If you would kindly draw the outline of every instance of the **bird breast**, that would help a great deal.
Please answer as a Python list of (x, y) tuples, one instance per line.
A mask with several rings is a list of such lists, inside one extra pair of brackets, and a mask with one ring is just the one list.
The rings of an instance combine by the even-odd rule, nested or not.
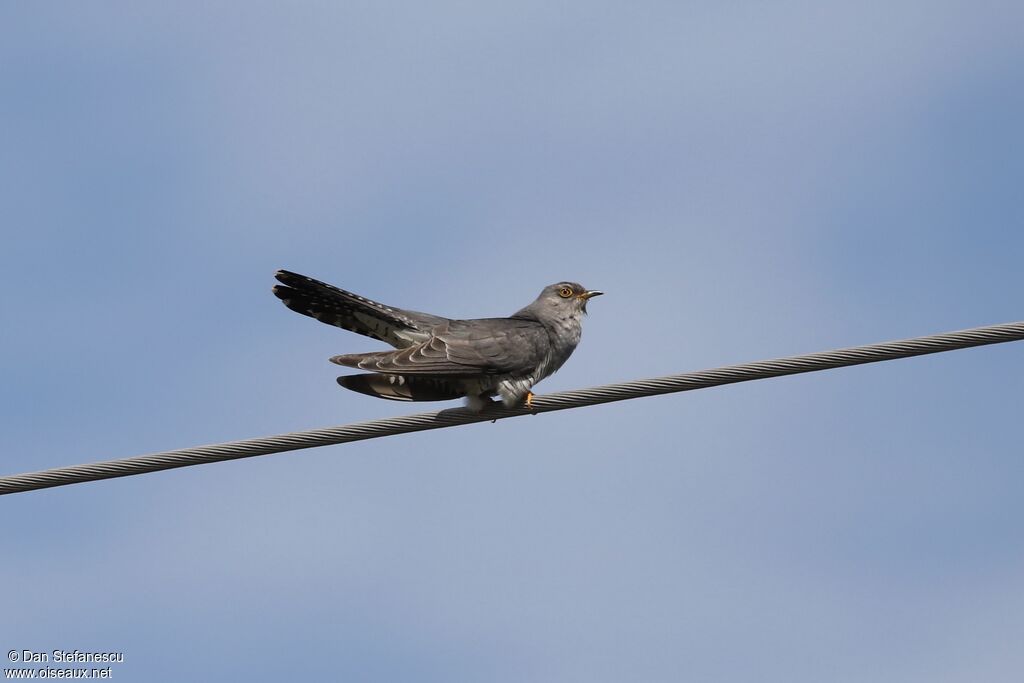
[(548, 352), (538, 368), (535, 382), (552, 374), (560, 368), (573, 352), (581, 339), (581, 321), (579, 316), (566, 316), (556, 318), (548, 322), (546, 326), (551, 339)]

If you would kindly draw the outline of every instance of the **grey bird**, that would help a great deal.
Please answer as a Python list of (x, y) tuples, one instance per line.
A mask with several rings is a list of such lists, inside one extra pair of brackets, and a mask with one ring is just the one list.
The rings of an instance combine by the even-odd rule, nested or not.
[(320, 321), (385, 342), (398, 350), (333, 356), (331, 362), (372, 372), (338, 377), (338, 384), (351, 390), (385, 399), (407, 401), (438, 401), (465, 397), (469, 409), (480, 411), (497, 395), (507, 407), (524, 404), (531, 406), (533, 386), (559, 369), (574, 351), (581, 338), (581, 323), (589, 300), (603, 293), (569, 281), (546, 286), (535, 301), (509, 317), (459, 320), (388, 306), (314, 279), (282, 269), (274, 275), (280, 283), (272, 291), (290, 309)]

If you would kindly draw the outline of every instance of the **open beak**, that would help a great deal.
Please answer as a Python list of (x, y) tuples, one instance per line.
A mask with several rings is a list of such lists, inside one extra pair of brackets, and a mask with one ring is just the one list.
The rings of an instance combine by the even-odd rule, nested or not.
[(591, 298), (602, 295), (603, 292), (595, 290), (589, 290), (577, 295), (582, 302), (581, 310), (585, 315), (587, 312), (587, 303)]

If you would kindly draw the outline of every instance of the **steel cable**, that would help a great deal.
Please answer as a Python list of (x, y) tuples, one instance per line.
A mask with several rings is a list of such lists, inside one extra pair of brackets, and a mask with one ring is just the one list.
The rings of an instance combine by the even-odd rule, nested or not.
[(1024, 339), (1024, 322), (1016, 322), (908, 339), (775, 359), (538, 396), (534, 398), (532, 411), (526, 407), (508, 408), (495, 404), (478, 414), (459, 408), (382, 419), (340, 426), (210, 445), (0, 477), (0, 495), (97, 480), (134, 475), (175, 468), (350, 442), (381, 437), (594, 405), (617, 401), (706, 388), (728, 384), (896, 359)]

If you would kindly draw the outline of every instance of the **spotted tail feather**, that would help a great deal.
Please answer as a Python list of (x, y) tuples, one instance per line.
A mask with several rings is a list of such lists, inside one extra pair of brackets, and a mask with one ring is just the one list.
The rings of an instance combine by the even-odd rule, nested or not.
[(280, 283), (273, 288), (273, 293), (291, 310), (335, 326), (385, 342), (397, 348), (403, 348), (429, 337), (429, 329), (446, 320), (440, 317), (391, 307), (303, 275), (280, 269), (275, 276)]

